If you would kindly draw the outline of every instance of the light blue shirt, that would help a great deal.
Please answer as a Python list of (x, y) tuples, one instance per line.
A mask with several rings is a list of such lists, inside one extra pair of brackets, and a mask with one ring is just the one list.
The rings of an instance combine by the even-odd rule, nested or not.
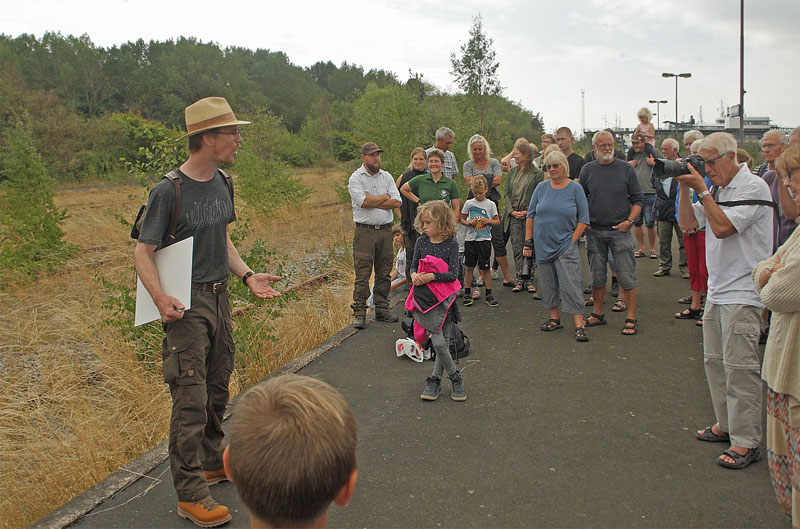
[(578, 223), (589, 224), (589, 211), (586, 196), (581, 185), (574, 181), (569, 181), (566, 187), (559, 189), (554, 189), (548, 179), (538, 184), (532, 195), (527, 216), (534, 218), (534, 244), (537, 263), (552, 262), (563, 254), (573, 244), (572, 237)]
[(373, 196), (388, 194), (391, 198), (400, 202), (401, 198), (395, 182), (390, 173), (380, 169), (377, 175), (371, 175), (363, 164), (359, 169), (354, 172), (349, 179), (348, 188), (351, 198), (351, 202), (353, 209), (353, 222), (372, 225), (382, 225), (391, 223), (394, 218), (392, 210), (386, 210), (378, 208), (362, 208), (367, 193)]

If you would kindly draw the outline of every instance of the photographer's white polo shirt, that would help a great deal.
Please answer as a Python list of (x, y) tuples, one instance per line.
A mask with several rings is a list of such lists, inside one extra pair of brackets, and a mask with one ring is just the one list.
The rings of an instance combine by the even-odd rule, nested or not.
[[(717, 239), (707, 222), (704, 207), (698, 202), (692, 205), (696, 219), (701, 226), (706, 225), (705, 243), (706, 247), (706, 262), (709, 276), (707, 297), (709, 302), (718, 305), (740, 304), (765, 308), (752, 282), (751, 274), (755, 266), (772, 255), (773, 212), (771, 207), (764, 205), (719, 206), (738, 232), (724, 239)], [(772, 201), (769, 187), (762, 179), (753, 175), (745, 164), (740, 164), (739, 171), (727, 186), (718, 190), (716, 201), (721, 202), (744, 200), (759, 200)]]

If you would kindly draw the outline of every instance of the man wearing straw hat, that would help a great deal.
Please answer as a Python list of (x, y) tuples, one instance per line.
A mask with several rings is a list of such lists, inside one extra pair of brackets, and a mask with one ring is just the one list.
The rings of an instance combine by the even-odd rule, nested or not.
[[(235, 220), (233, 198), (226, 175), (218, 169), (219, 165), (233, 162), (242, 141), (240, 126), (250, 122), (237, 120), (226, 100), (221, 97), (207, 97), (185, 108), (187, 133), (179, 139), (189, 138), (189, 158), (178, 168), (180, 195), (176, 197), (174, 182), (166, 177), (151, 191), (134, 254), (136, 270), (160, 312), (165, 334), (162, 350), (164, 380), (169, 385), (172, 401), (169, 441), (169, 460), (178, 501), (178, 514), (205, 528), (223, 524), (231, 519), (228, 508), (215, 502), (210, 495), (208, 486), (227, 480), (223, 468), (223, 440), (222, 419), (229, 398), (228, 385), (233, 367), (235, 348), (227, 289), (227, 281), (231, 273), (239, 277), (257, 298), (268, 299), (281, 295), (269, 283), (281, 278), (264, 273), (254, 273), (242, 259), (227, 233), (228, 224)], [(176, 198), (180, 205), (175, 230), (175, 242), (193, 236), (191, 309), (187, 309), (179, 300), (163, 293), (153, 258), (154, 251), (168, 244), (168, 232)]]

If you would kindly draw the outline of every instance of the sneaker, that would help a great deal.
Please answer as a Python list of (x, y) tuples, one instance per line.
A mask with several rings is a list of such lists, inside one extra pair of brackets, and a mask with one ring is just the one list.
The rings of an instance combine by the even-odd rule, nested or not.
[(486, 297), (485, 302), (488, 306), (493, 307), (497, 307), (499, 304), (497, 300), (492, 296), (494, 295), (490, 295)]
[(224, 481), (230, 481), (227, 475), (225, 472), (224, 468), (212, 471), (204, 471), (205, 476), (208, 486), (212, 486)]
[(426, 386), (424, 392), (419, 396), (423, 400), (428, 400), (430, 401), (437, 400), (441, 392), (441, 378), (439, 377), (430, 376), (426, 378)]
[(652, 275), (655, 277), (661, 277), (670, 275), (670, 270), (662, 268), (660, 268)]
[(611, 289), (611, 293), (612, 297), (618, 297), (619, 295), (619, 284), (618, 282), (614, 282), (612, 281)]
[(687, 271), (682, 270), (681, 273), (681, 278), (684, 279), (690, 279), (690, 273)]
[(352, 326), (356, 329), (364, 329), (366, 326), (366, 316), (364, 315), (357, 315), (359, 316), (355, 316), (355, 320)]
[(465, 307), (473, 305), (474, 301), (474, 300), (471, 295), (465, 295), (463, 299), (463, 303)]
[(456, 401), (465, 401), (467, 397), (463, 387), (463, 381), (461, 373), (458, 369), (454, 374), (449, 377), (452, 385), (451, 398)]
[(395, 323), (399, 321), (399, 318), (388, 311), (376, 311), (375, 317), (375, 321), (378, 321), (391, 323)]
[[(584, 296), (585, 295), (591, 295), (592, 293), (592, 287), (590, 285), (583, 289)], [(612, 286), (613, 288), (613, 285)]]
[(200, 527), (215, 527), (224, 524), (231, 520), (231, 516), (229, 510), (226, 506), (220, 505), (210, 496), (203, 499), (192, 502), (177, 502), (177, 513), (182, 518), (190, 520)]

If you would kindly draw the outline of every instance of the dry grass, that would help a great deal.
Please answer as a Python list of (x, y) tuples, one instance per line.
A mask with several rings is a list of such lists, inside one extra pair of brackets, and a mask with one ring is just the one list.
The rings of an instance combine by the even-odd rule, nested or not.
[[(96, 323), (107, 316), (100, 306), (108, 295), (93, 278), (96, 273), (115, 283), (133, 284), (135, 276), (131, 269), (133, 244), (125, 228), (113, 217), (115, 212), (131, 217), (142, 200), (141, 188), (100, 186), (93, 188), (70, 188), (59, 193), (56, 203), (71, 215), (65, 225), (66, 238), (83, 249), (63, 270), (26, 285), (8, 285), (0, 294), (0, 454), (0, 528), (24, 527), (64, 503), (166, 438), (169, 415), (169, 396), (160, 374), (160, 365), (144, 365), (136, 360), (134, 347), (111, 327), (99, 328)], [(294, 284), (320, 272), (319, 263), (329, 267), (334, 282), (307, 292), (285, 306), (277, 319), (267, 320), (266, 311), (252, 311), (236, 325), (256, 329), (271, 324), (276, 342), (256, 340), (247, 357), (239, 356), (231, 387), (234, 395), (347, 325), (350, 320), (349, 305), (353, 274), (345, 259), (321, 259), (335, 247), (341, 254), (352, 234), (350, 207), (330, 203), (336, 199), (331, 187), (342, 173), (297, 172), (315, 192), (303, 208), (281, 212), (272, 219), (251, 219), (249, 241), (259, 237), (286, 254)]]

